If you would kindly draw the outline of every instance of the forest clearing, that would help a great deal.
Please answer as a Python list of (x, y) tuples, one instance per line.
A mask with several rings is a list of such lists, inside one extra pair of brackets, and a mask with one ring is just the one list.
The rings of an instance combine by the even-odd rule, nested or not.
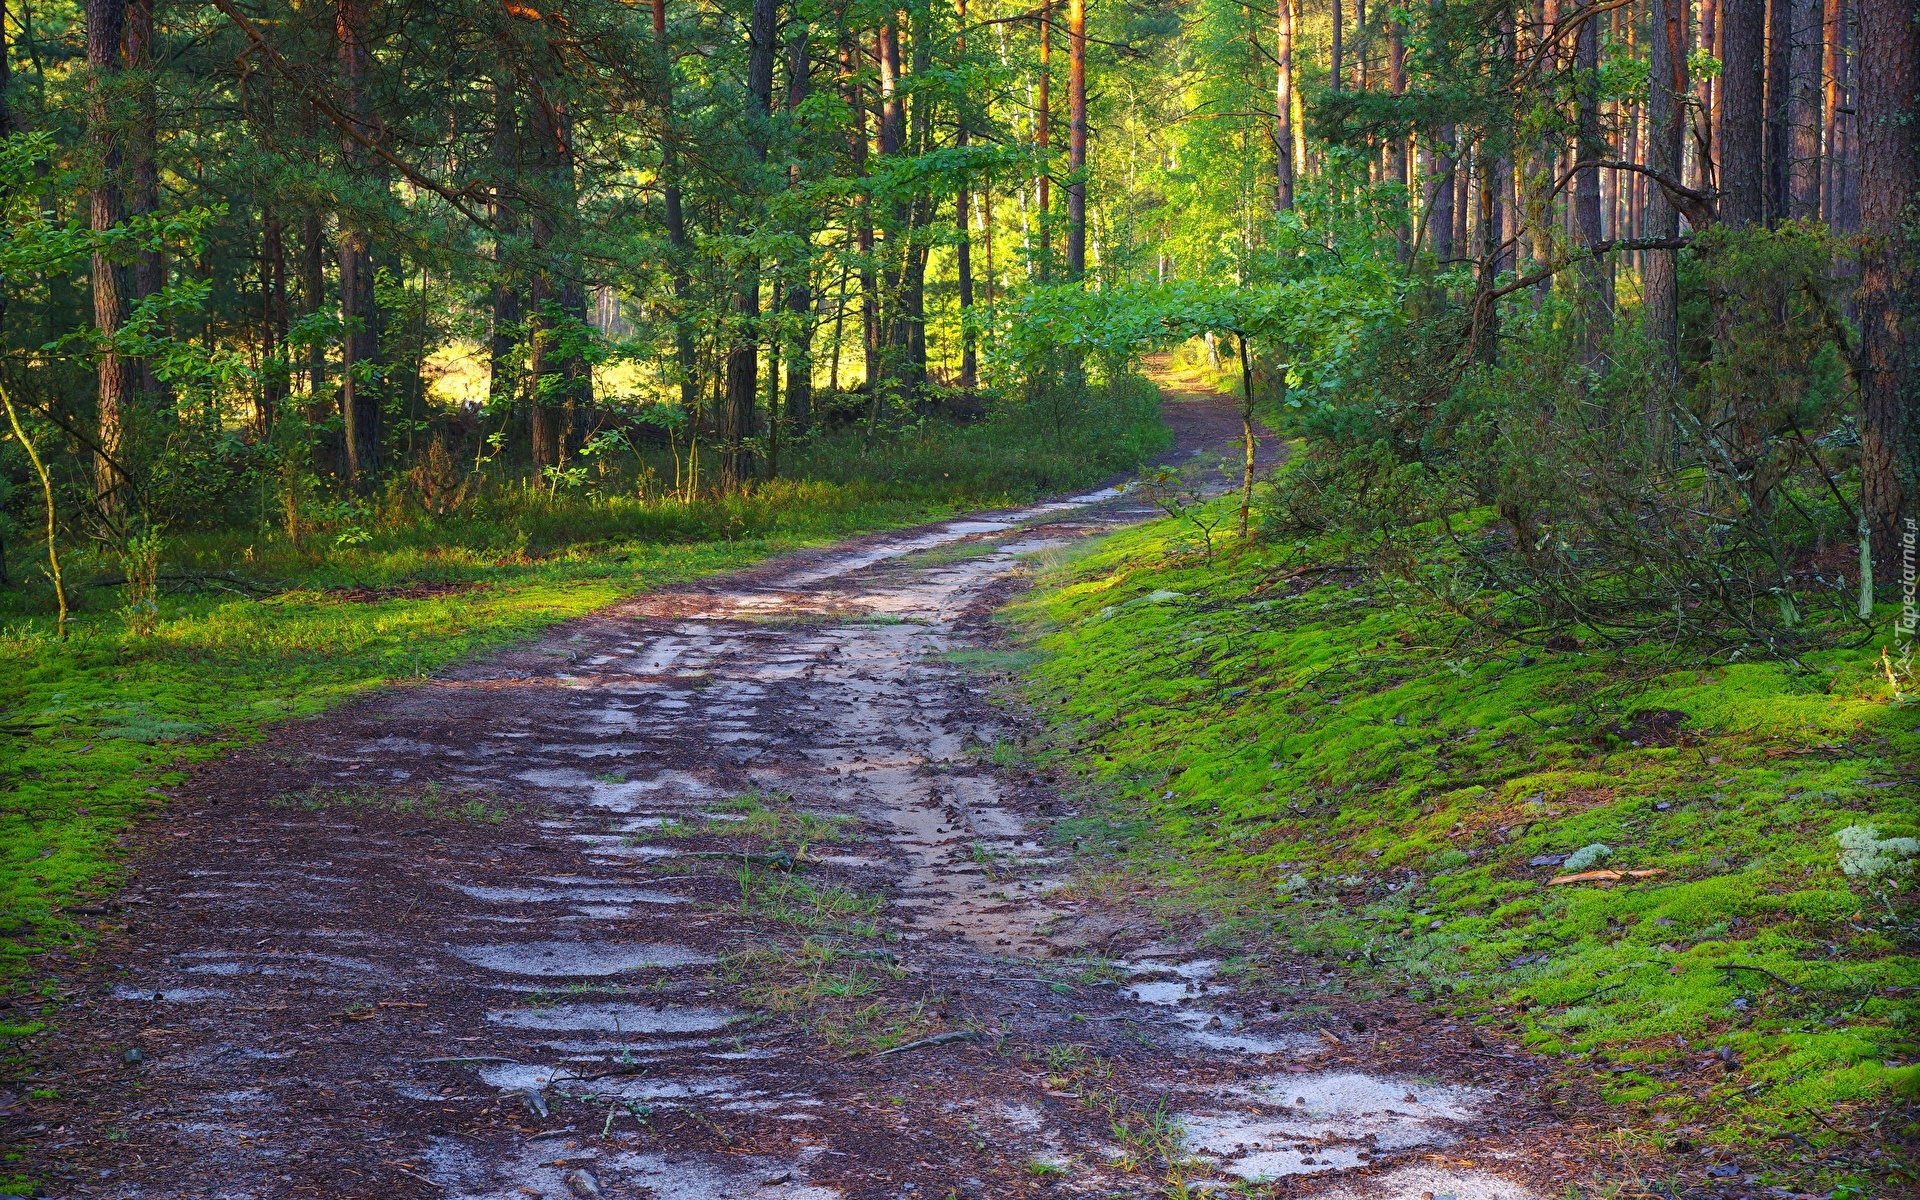
[(1920, 12), (1912, 0), (950, 0), (732, 0), (403, 5), (384, 0), (66, 0), (0, 9), (0, 1194), (28, 1196), (951, 1200), (1028, 1196), (1499, 1200), (1898, 1196), (1920, 1191), (1919, 771), (1920, 317)]

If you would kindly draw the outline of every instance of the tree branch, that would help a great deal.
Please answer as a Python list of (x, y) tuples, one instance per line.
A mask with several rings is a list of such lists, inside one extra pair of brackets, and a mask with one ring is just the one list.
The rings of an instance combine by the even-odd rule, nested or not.
[(1593, 244), (1553, 266), (1516, 279), (1507, 285), (1483, 293), (1485, 302), (1491, 302), (1510, 294), (1536, 285), (1585, 259), (1599, 256), (1618, 250), (1681, 249), (1691, 244), (1691, 237), (1651, 239), (1617, 239)]

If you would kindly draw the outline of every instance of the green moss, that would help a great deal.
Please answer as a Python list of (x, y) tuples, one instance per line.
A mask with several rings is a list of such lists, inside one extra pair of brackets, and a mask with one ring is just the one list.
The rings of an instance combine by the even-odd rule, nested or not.
[[(1770, 662), (1685, 666), (1655, 647), (1609, 654), (1524, 652), (1395, 580), (1347, 569), (1346, 548), (1331, 540), (1244, 550), (1212, 567), (1180, 548), (1180, 529), (1165, 521), (1121, 533), (1049, 578), (1011, 613), (1043, 658), (1027, 675), (1056, 728), (1054, 755), (1084, 765), (1112, 804), (1058, 832), (1116, 853), (1230, 930), (1241, 946), (1332, 952), (1380, 983), (1455, 997), (1491, 1019), (1517, 1022), (1534, 1049), (1634, 1065), (1606, 1084), (1617, 1103), (1655, 1106), (1735, 1140), (1791, 1130), (1820, 1145), (1866, 1125), (1911, 1079), (1916, 964), (1913, 892), (1896, 879), (1870, 883), (1841, 873), (1832, 834), (1854, 823), (1905, 836), (1920, 818), (1908, 765), (1920, 747), (1914, 712), (1890, 705), (1873, 646), (1804, 655), (1805, 670)], [(1589, 868), (1659, 872), (1613, 884), (1549, 884), (1567, 855), (1598, 842), (1612, 851)], [(1701, 1067), (1702, 1052), (1725, 1045), (1740, 1067)]]

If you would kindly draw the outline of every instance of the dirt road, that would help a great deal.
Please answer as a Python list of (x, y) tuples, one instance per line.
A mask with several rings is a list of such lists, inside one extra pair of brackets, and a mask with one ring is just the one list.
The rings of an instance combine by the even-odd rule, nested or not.
[[(1233, 975), (1185, 929), (1164, 927), (1084, 885), (1049, 826), (1074, 812), (1050, 778), (1033, 772), (965, 656), (990, 642), (987, 619), (1035, 556), (1150, 513), (1110, 488), (1069, 500), (861, 540), (695, 587), (651, 595), (560, 628), (534, 646), (383, 694), (199, 772), (140, 850), (125, 920), (37, 1049), (37, 1086), (58, 1091), (11, 1132), (60, 1197), (596, 1197), (664, 1200), (1186, 1195), (1266, 1179), (1285, 1194), (1503, 1200), (1538, 1195), (1589, 1168), (1537, 1095), (1542, 1074), (1523, 1055), (1401, 999), (1364, 997), (1332, 966), (1303, 958)], [(1225, 402), (1193, 399), (1169, 406), (1184, 456), (1232, 441), (1238, 428)]]

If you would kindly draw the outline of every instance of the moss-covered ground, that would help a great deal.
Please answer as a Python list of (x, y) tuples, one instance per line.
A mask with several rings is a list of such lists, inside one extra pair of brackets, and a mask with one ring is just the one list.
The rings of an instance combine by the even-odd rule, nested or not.
[[(1052, 568), (1010, 615), (1040, 658), (1025, 668), (1033, 697), (1055, 726), (1049, 753), (1081, 768), (1103, 804), (1055, 833), (1113, 853), (1121, 870), (1151, 877), (1168, 908), (1207, 919), (1210, 939), (1256, 971), (1262, 954), (1285, 948), (1340, 959), (1376, 987), (1395, 987), (1523, 1033), (1530, 1047), (1592, 1073), (1602, 1096), (1637, 1113), (1644, 1127), (1752, 1146), (1825, 1183), (1902, 1186), (1897, 1147), (1911, 1137), (1920, 969), (1910, 882), (1843, 872), (1836, 832), (1871, 825), (1883, 840), (1920, 832), (1920, 711), (1893, 704), (1876, 643), (1803, 655), (1800, 666), (1655, 647), (1545, 649), (1485, 634), (1329, 539), (1231, 548), (1208, 565), (1189, 522), (1167, 520), (1110, 536), (1078, 561)], [(1580, 867), (1647, 874), (1554, 884)]]

